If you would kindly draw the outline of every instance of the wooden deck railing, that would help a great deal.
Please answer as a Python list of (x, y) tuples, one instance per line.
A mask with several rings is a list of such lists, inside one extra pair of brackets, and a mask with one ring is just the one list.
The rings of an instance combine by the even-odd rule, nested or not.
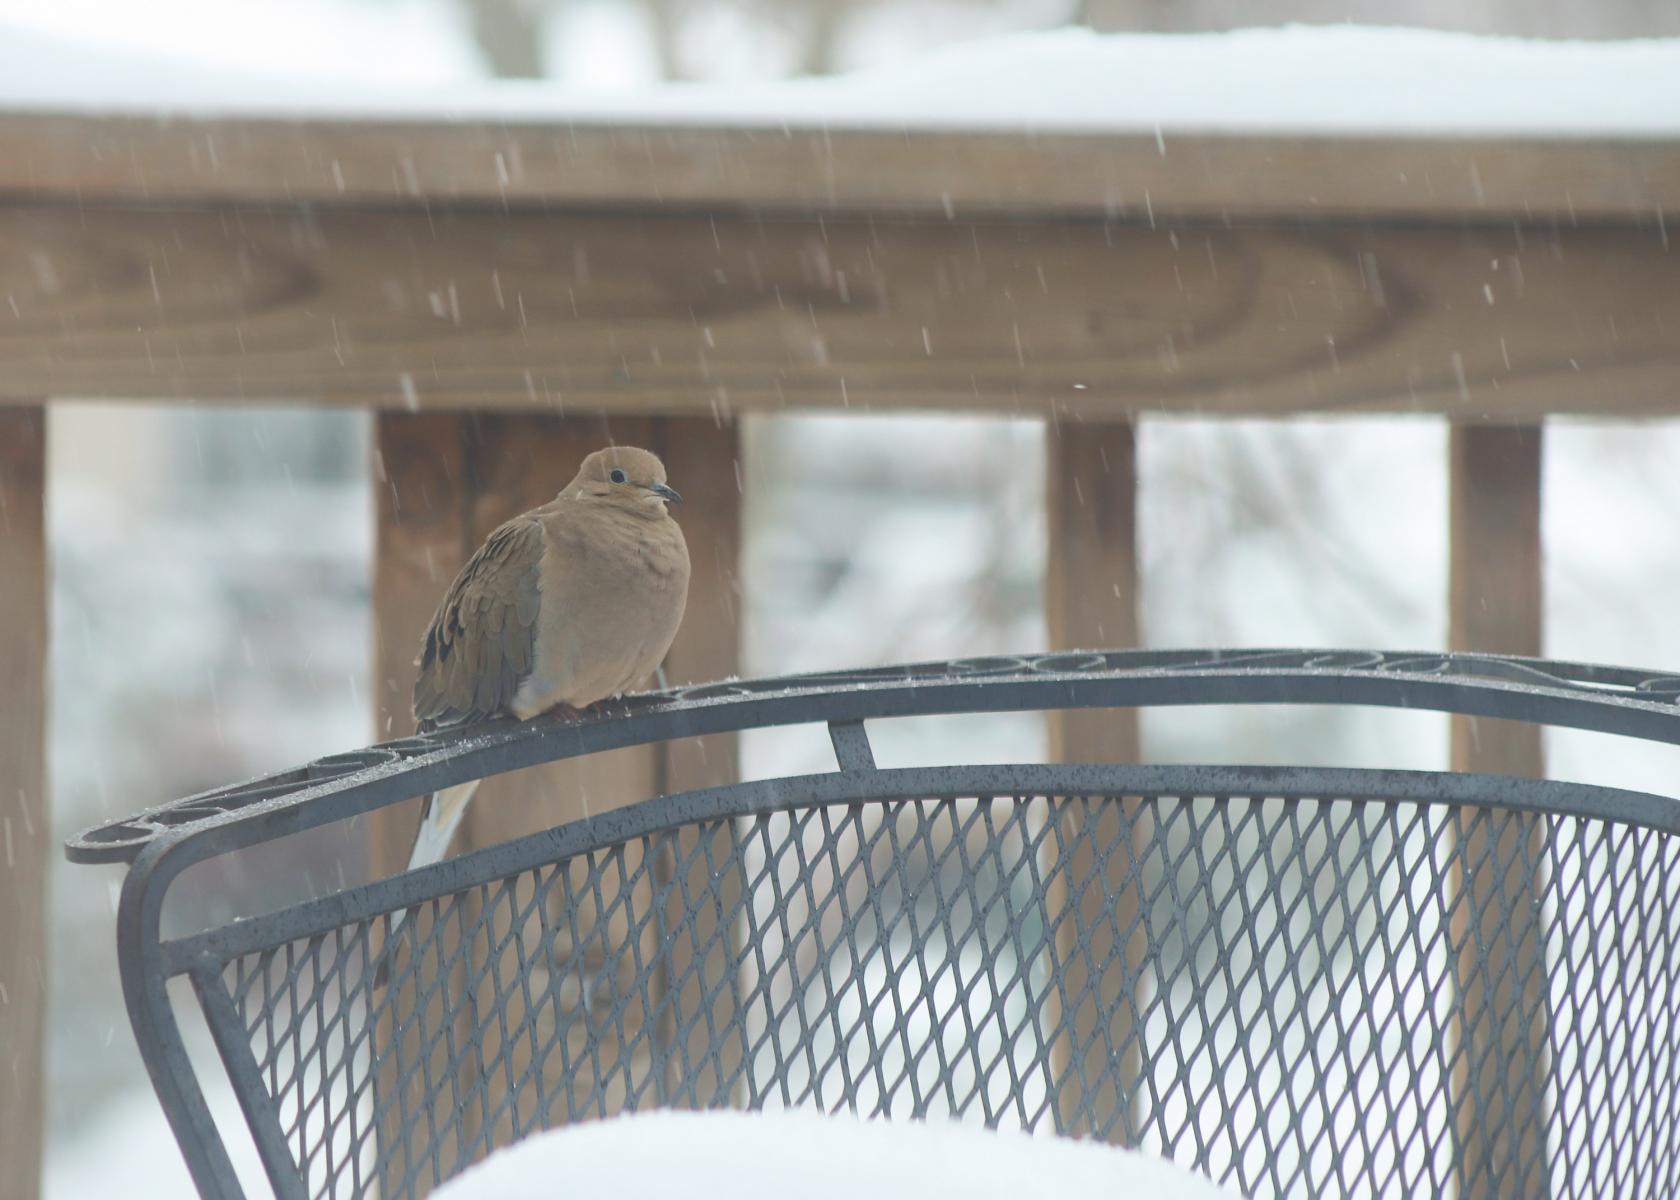
[[(13, 1057), (0, 1072), (0, 1198), (37, 1193), (46, 838), (43, 731), (47, 562), (42, 533), (45, 404), (59, 397), (339, 404), (377, 409), (374, 624), (379, 732), (406, 732), (413, 644), (440, 591), (480, 538), (505, 516), (548, 497), (583, 452), (609, 436), (656, 447), (697, 502), (683, 511), (697, 562), (689, 617), (667, 663), (672, 682), (728, 675), (739, 668), (741, 507), (738, 416), (752, 411), (941, 409), (1047, 419), (1050, 631), (1056, 647), (1137, 641), (1134, 419), (1142, 414), (1436, 413), (1451, 420), (1452, 647), (1522, 653), (1539, 652), (1541, 427), (1549, 415), (1635, 416), (1680, 413), (1680, 229), (1680, 144), (1619, 141), (1513, 142), (1462, 140), (1127, 136), (605, 128), (542, 125), (112, 119), (0, 116), (0, 558), (1, 814), (8, 868), (0, 873), (0, 1042)], [(595, 808), (732, 775), (735, 747), (722, 743), (554, 769)], [(1455, 724), (1455, 767), (1540, 774), (1537, 737)], [(1135, 753), (1137, 744), (1071, 715), (1053, 730), (1056, 753), (1073, 759)], [(532, 817), (519, 803), (477, 803), (462, 837), (468, 846), (498, 840)], [(412, 813), (384, 813), (374, 827), (376, 867), (396, 867)], [(1496, 898), (1466, 895), (1465, 923)], [(551, 783), (511, 777), (506, 794)]]

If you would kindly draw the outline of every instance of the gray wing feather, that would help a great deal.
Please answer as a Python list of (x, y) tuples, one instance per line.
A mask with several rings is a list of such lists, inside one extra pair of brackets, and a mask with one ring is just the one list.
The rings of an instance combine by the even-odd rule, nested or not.
[(424, 636), (414, 697), (414, 714), (423, 727), (433, 728), (502, 714), (533, 666), (540, 597), (539, 583), (544, 537), (539, 521), (527, 515), (511, 520), (495, 530), (464, 567), (444, 597)]

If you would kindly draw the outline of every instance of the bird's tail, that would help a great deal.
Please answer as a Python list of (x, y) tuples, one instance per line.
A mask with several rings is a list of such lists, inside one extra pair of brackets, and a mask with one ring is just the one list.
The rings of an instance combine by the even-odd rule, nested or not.
[[(429, 794), (426, 798), (407, 866), (411, 870), (439, 861), (444, 857), (455, 832), (480, 781), (476, 779)], [(391, 963), (397, 942), (397, 935), (408, 915), (405, 910), (395, 913), (375, 968), (374, 986), (383, 988), (388, 981)]]

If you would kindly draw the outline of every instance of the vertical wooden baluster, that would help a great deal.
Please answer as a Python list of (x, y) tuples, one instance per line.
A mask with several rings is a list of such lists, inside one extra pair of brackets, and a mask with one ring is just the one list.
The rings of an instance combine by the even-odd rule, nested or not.
[(0, 1200), (31, 1200), (39, 1194), (43, 1134), (47, 861), (50, 827), (46, 801), (45, 736), (48, 593), (44, 525), (46, 418), (43, 406), (0, 408), (0, 629), (0, 694), (5, 697), (5, 716), (0, 721), (0, 1115)]
[[(376, 417), (373, 474), (376, 517), (375, 554), (372, 589), (374, 650), (373, 679), (377, 739), (386, 741), (413, 733), (412, 698), (420, 638), (446, 588), (469, 551), (466, 513), (469, 482), (462, 429), (466, 418), (449, 412), (380, 412)], [(404, 867), (418, 817), (417, 803), (381, 809), (369, 816), (371, 864), (374, 875), (385, 875)]]
[[(474, 967), (487, 972), (474, 990), (483, 1061), (496, 1065), (484, 1085), (485, 1112), (474, 1114), (476, 1136), (495, 1146), (569, 1115), (575, 1102), (557, 1096), (559, 1051), (544, 1052), (557, 1035), (550, 1025), (557, 1009), (544, 998), (558, 996), (560, 1011), (576, 1016), (586, 989), (594, 989), (589, 1003), (611, 999), (628, 982), (632, 957), (646, 963), (657, 950), (657, 930), (644, 926), (631, 953), (627, 953), (631, 916), (638, 915), (647, 883), (632, 885), (637, 907), (616, 904), (619, 874), (610, 868), (601, 881), (601, 901), (611, 913), (603, 928), (590, 900), (569, 912), (557, 888), (539, 900), (557, 929), (577, 928), (580, 942), (562, 933), (543, 945), (541, 919), (530, 919), (514, 933), (510, 918), (537, 894), (534, 879), (503, 894), (492, 884), (491, 942), (475, 955)], [(506, 412), (475, 414), (468, 418), (469, 540), (473, 549), (506, 519), (551, 500), (569, 481), (585, 456), (609, 443), (649, 447), (656, 431), (650, 419)], [(644, 799), (658, 791), (660, 757), (656, 748), (634, 747), (490, 778), (481, 785), (462, 827), (456, 852), (466, 852)], [(598, 1055), (613, 1082), (608, 1111), (625, 1107), (633, 1092), (644, 1105), (652, 1093), (656, 1059), (653, 1034), (635, 996), (623, 1022), (624, 1038), (576, 1019), (568, 1030), (574, 1059)], [(633, 847), (626, 850), (624, 869), (634, 875), (641, 860)], [(523, 986), (511, 986), (522, 961), (529, 970)], [(526, 1014), (523, 999), (528, 987), (537, 1012)], [(509, 1045), (500, 1044), (502, 1019), (509, 1020)], [(485, 956), (500, 941), (495, 961)]]
[[(462, 417), (450, 412), (383, 412), (376, 415), (373, 470), (376, 518), (375, 558), (372, 589), (374, 646), (373, 685), (377, 736), (383, 741), (413, 733), (412, 697), (418, 641), (439, 600), (469, 550), (467, 516), (469, 485)], [(448, 1068), (440, 1025), (441, 991), (426, 1007), (426, 1025), (421, 1029), (414, 985), (405, 984), (373, 998), (386, 1002), (375, 1024), (375, 1043), (382, 1062), (374, 1080), (376, 1102), (389, 1107), (378, 1131), (381, 1191), (397, 1191), (399, 1180), (411, 1180), (418, 1195), (430, 1190), (429, 1128), (422, 1113), (422, 1054), (435, 1080)], [(369, 816), (370, 869), (377, 878), (404, 867), (418, 820), (418, 803), (411, 802), (377, 811)], [(436, 959), (428, 958), (418, 968), (422, 988), (435, 979)], [(430, 931), (429, 916), (416, 920), (416, 934)], [(403, 1030), (400, 1044), (395, 1042), (398, 1014)]]
[[(1451, 1086), (1459, 1195), (1467, 1200), (1488, 1200), (1505, 1195), (1547, 1195), (1544, 1111), (1547, 1033), (1543, 932), (1539, 908), (1545, 826), (1539, 818), (1472, 809), (1454, 817), (1455, 857), (1449, 880), (1456, 995)], [(1539, 426), (1502, 427), (1455, 425), (1451, 431), (1451, 531), (1450, 642), (1452, 650), (1538, 656), (1542, 644), (1541, 515), (1542, 431)], [(1452, 769), (1532, 777), (1544, 775), (1541, 729), (1533, 725), (1455, 716), (1452, 729)]]
[[(673, 929), (680, 931), (667, 948), (667, 988), (671, 1004), (661, 1036), (667, 1093), (677, 1105), (714, 1106), (739, 1096), (727, 1082), (741, 1070), (746, 1046), (732, 1037), (719, 1046), (710, 1045), (708, 1028), (739, 1029), (738, 988), (719, 985), (733, 977), (741, 946), (741, 925), (719, 931), (712, 913), (733, 913), (740, 903), (744, 884), (735, 863), (735, 835), (733, 825), (713, 832), (682, 831), (658, 866), (662, 882), (674, 884), (665, 911)], [(686, 499), (677, 512), (691, 553), (692, 575), (685, 620), (664, 666), (671, 687), (732, 677), (740, 672), (742, 512), (741, 440), (738, 425), (701, 418), (669, 418), (655, 422), (654, 446), (666, 463), (670, 479)], [(663, 746), (661, 792), (668, 794), (731, 783), (739, 778), (738, 736), (729, 734), (673, 742)], [(688, 1025), (688, 1035), (679, 1042), (674, 1032), (678, 1019)], [(703, 997), (716, 989), (709, 1022)]]
[[(1132, 803), (1084, 807), (1073, 801), (1044, 842), (1051, 874), (1047, 908), (1061, 982), (1045, 1009), (1046, 1032), (1064, 1023), (1052, 1040), (1051, 1063), (1058, 1126), (1068, 1133), (1105, 1134), (1114, 1141), (1134, 1138), (1141, 1060), (1136, 1013), (1123, 989), (1123, 977), (1135, 978), (1142, 965), (1143, 937), (1137, 883), (1128, 870), (1137, 809)], [(1050, 639), (1057, 650), (1132, 648), (1139, 642), (1136, 519), (1136, 432), (1132, 424), (1084, 422), (1052, 425), (1047, 439), (1049, 544), (1047, 596)], [(1136, 711), (1080, 710), (1051, 715), (1051, 753), (1057, 761), (1124, 762), (1138, 759), (1139, 737)], [(1098, 848), (1113, 848), (1102, 871), (1098, 869)], [(1105, 1044), (1120, 1050), (1115, 1062), (1106, 1057)], [(1082, 933), (1088, 940), (1088, 953), (1077, 950)]]

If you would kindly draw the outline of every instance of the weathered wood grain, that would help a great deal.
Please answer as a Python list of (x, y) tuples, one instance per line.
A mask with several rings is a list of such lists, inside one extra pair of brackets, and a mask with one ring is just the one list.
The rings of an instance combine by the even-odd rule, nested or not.
[[(373, 670), (376, 736), (380, 741), (403, 737), (414, 732), (412, 699), (420, 637), (468, 550), (464, 508), (470, 484), (462, 434), (463, 417), (441, 412), (424, 414), (382, 413), (377, 415), (371, 472), (375, 503), (376, 534), (372, 589)], [(369, 815), (371, 867), (375, 875), (389, 874), (404, 867), (418, 817), (417, 803), (380, 809)]]
[[(684, 619), (664, 665), (665, 678), (673, 686), (731, 678), (740, 672), (742, 608), (741, 584), (743, 471), (740, 429), (736, 423), (699, 418), (653, 420), (648, 445), (664, 459), (671, 482), (685, 498), (673, 511), (684, 532), (691, 558), (691, 581)], [(717, 786), (737, 781), (739, 773), (737, 738), (728, 735), (670, 742), (666, 747), (663, 790), (678, 791)]]
[[(443, 413), (381, 413), (376, 419), (372, 469), (376, 523), (372, 592), (373, 684), (377, 736), (383, 741), (413, 733), (412, 696), (419, 638), (463, 556), (467, 533), (463, 512), (469, 488), (461, 416)], [(442, 990), (422, 1004), (418, 989), (406, 985), (377, 1013), (374, 1039), (381, 1061), (373, 1084), (382, 1115), (378, 1136), (383, 1153), (379, 1175), (384, 1189), (400, 1190), (400, 1179), (423, 1177), (429, 1157), (424, 1133), (414, 1137), (404, 1129), (405, 1118), (424, 1105), (424, 1079), (447, 1077), (447, 1039), (427, 1045), (427, 1035), (443, 1029)], [(370, 871), (374, 878), (392, 874), (405, 866), (419, 816), (418, 800), (374, 811), (368, 818)], [(423, 936), (433, 931), (431, 913), (416, 915), (416, 930)], [(424, 968), (429, 985), (436, 965)], [(452, 950), (454, 935), (442, 935)], [(446, 1160), (455, 1148), (442, 1147)]]
[[(407, 730), (414, 650), (440, 594), (468, 555), (501, 520), (550, 499), (568, 481), (584, 455), (609, 441), (648, 446), (666, 455), (675, 481), (692, 503), (680, 512), (697, 561), (689, 612), (668, 666), (673, 682), (732, 674), (737, 665), (739, 520), (735, 429), (710, 422), (637, 418), (564, 418), (551, 413), (384, 414), (380, 419), (381, 495), (377, 604), (382, 707), (394, 733)], [(737, 770), (733, 738), (715, 738), (690, 744), (631, 749), (499, 776), (482, 784), (458, 837), (458, 852), (477, 848), (671, 790), (733, 779)], [(472, 948), (480, 971), (495, 957), (498, 978), (529, 963), (534, 994), (552, 989), (560, 1009), (577, 1008), (583, 987), (609, 988), (608, 961), (624, 966), (616, 948), (635, 935), (643, 939), (640, 962), (657, 956), (651, 925), (633, 935), (609, 894), (605, 929), (585, 945), (547, 938), (538, 919), (515, 926), (515, 912), (546, 905), (554, 928), (594, 929), (592, 912), (559, 912), (557, 893), (535, 896), (536, 880), (524, 879), (486, 915), (492, 941)], [(500, 1145), (519, 1127), (554, 1119), (565, 1110), (551, 1079), (553, 1039), (587, 1035), (581, 1024), (564, 1034), (553, 1025), (554, 1005), (523, 1009), (523, 992), (505, 993), (487, 980), (477, 987), (480, 1009), (509, 1008), (486, 1036), (486, 1057), (506, 1056), (511, 1072), (488, 1082), (482, 1104), (463, 1114), (470, 1142), (483, 1135)], [(663, 1062), (657, 1030), (642, 1028), (649, 1014), (627, 1013), (612, 1047), (591, 1052), (623, 1055), (623, 1085), (641, 1089)], [(413, 833), (413, 814), (383, 818), (374, 831), (376, 862), (387, 869), (400, 865)], [(671, 955), (680, 968), (689, 962), (679, 945)], [(693, 976), (671, 984), (695, 988)]]
[(0, 115), (0, 198), (59, 198), (89, 204), (146, 204), (174, 200), (328, 204), (364, 202), (418, 206), (451, 203), (837, 213), (865, 211), (965, 217), (998, 212), (1138, 217), (1375, 216), (1395, 218), (1641, 220), (1651, 224), (1680, 208), (1680, 146), (1659, 140), (1178, 134), (1005, 131), (659, 127), (573, 122), (184, 118), (49, 114)]
[[(485, 1113), (474, 1114), (476, 1122), (492, 1121), (491, 1140), (497, 1146), (511, 1141), (516, 1125), (538, 1118), (538, 1096), (559, 1094), (557, 1067), (564, 1056), (548, 1047), (565, 1040), (573, 1053), (620, 1064), (614, 1077), (623, 1087), (641, 1089), (658, 1065), (645, 1026), (649, 1019), (634, 996), (621, 1024), (603, 1028), (585, 1018), (560, 1027), (556, 1013), (575, 1019), (589, 1012), (591, 1004), (625, 986), (629, 957), (621, 952), (634, 937), (641, 941), (636, 958), (646, 962), (658, 949), (651, 926), (631, 932), (629, 905), (619, 901), (620, 882), (611, 872), (569, 912), (559, 888), (535, 897), (535, 879), (493, 918), (490, 939), (508, 939), (508, 948), (493, 951), (497, 969), (478, 984), (479, 1012), (505, 1011), (509, 1019), (506, 1045), (500, 1020), (486, 1033), (485, 1061), (505, 1056), (512, 1074), (498, 1066), (486, 1080)], [(480, 413), (463, 416), (470, 485), (468, 504), (469, 541), (474, 549), (505, 519), (548, 501), (569, 482), (585, 455), (610, 442), (646, 446), (654, 435), (653, 422), (643, 419), (561, 418), (550, 413)], [(481, 784), (458, 838), (460, 853), (649, 798), (660, 789), (660, 748), (635, 747), (493, 777)], [(513, 912), (528, 903), (547, 912), (547, 929), (541, 916), (515, 926)], [(506, 990), (506, 982), (524, 970), (534, 1008), (525, 1010), (525, 989)], [(627, 849), (623, 866), (633, 875), (643, 863), (639, 849)], [(626, 887), (644, 905), (648, 883)], [(614, 1091), (607, 1102), (614, 1108), (623, 1103), (623, 1091)], [(488, 969), (493, 954), (481, 954), (478, 968)], [(563, 1111), (551, 1100), (547, 1121)]]
[[(1544, 435), (1540, 425), (1470, 427), (1454, 425), (1449, 440), (1450, 527), (1449, 646), (1456, 651), (1532, 656), (1542, 654), (1544, 619), (1541, 508)], [(1455, 716), (1453, 720), (1452, 769), (1534, 777), (1545, 776), (1541, 727), (1530, 724)]]
[[(1046, 432), (1048, 559), (1046, 586), (1047, 623), (1053, 649), (1127, 649), (1140, 645), (1138, 571), (1136, 430), (1130, 423), (1053, 423)], [(1140, 738), (1134, 712), (1127, 711), (1121, 721), (1099, 710), (1072, 710), (1058, 713), (1051, 727), (1053, 752), (1061, 761), (1136, 762)]]
[[(1131, 801), (1071, 810), (1045, 845), (1061, 848), (1059, 869), (1050, 877), (1048, 904), (1059, 968), (1045, 1026), (1063, 1030), (1051, 1047), (1059, 1128), (1066, 1133), (1090, 1135), (1104, 1132), (1096, 1122), (1119, 1113), (1112, 1138), (1122, 1142), (1134, 1125), (1142, 1063), (1138, 1014), (1123, 1001), (1122, 980), (1141, 971), (1146, 950), (1138, 880), (1126, 878), (1126, 855), (1114, 854), (1103, 872), (1097, 868), (1098, 849), (1123, 842), (1139, 810)], [(1136, 434), (1131, 423), (1052, 424), (1047, 437), (1048, 530), (1047, 623), (1053, 649), (1133, 648), (1139, 645), (1136, 509)], [(1064, 762), (1136, 762), (1140, 747), (1137, 712), (1129, 710), (1062, 710), (1050, 714), (1051, 759)], [(1136, 930), (1123, 940), (1116, 930)]]
[[(1541, 902), (1546, 875), (1545, 825), (1540, 819), (1471, 810), (1453, 816), (1458, 854), (1448, 879), (1457, 1004), (1451, 1029), (1455, 1054), (1450, 1080), (1459, 1194), (1481, 1200), (1503, 1195), (1545, 1196), (1545, 1114), (1550, 1035)], [(1543, 431), (1539, 425), (1505, 427), (1453, 427), (1450, 440), (1450, 645), (1455, 650), (1535, 656), (1541, 654), (1543, 637), (1542, 522)], [(1455, 716), (1452, 728), (1452, 769), (1531, 777), (1545, 774), (1541, 729), (1535, 725)]]
[(75, 213), (0, 208), (0, 400), (45, 394), (217, 401), (286, 400), (395, 408), (453, 407), (714, 416), (751, 411), (930, 408), (1102, 418), (1149, 412), (1241, 413), (1442, 412), (1467, 421), (1532, 418), (1541, 413), (1670, 414), (1680, 410), (1680, 261), (1652, 231), (1158, 227), (1089, 222), (896, 222), (324, 212), (311, 216), (236, 212)]
[(0, 629), (0, 694), (7, 698), (0, 724), (0, 1165), (0, 1200), (33, 1200), (39, 1194), (45, 1093), (46, 901), (51, 824), (47, 807), (45, 740), (48, 587), (44, 526), (46, 414), (38, 405), (0, 412)]

